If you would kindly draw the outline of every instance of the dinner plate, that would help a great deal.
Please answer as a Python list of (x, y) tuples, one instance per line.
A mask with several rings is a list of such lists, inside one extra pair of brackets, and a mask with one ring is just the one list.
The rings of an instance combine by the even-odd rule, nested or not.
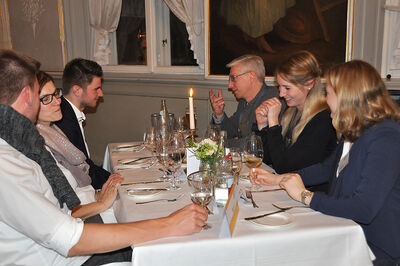
[(144, 190), (127, 190), (127, 195), (133, 197), (139, 197), (141, 198), (150, 197), (158, 194), (161, 193), (161, 190), (148, 191)]
[(285, 212), (282, 212), (278, 213), (267, 216), (252, 220), (249, 221), (253, 223), (260, 226), (271, 227), (280, 227), (289, 225), (294, 222), (294, 217), (290, 214)]

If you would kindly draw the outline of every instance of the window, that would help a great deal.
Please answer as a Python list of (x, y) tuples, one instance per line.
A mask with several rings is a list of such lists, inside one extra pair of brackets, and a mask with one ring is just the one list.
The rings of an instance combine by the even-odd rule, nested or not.
[(193, 53), (190, 49), (191, 46), (185, 24), (174, 15), (163, 1), (157, 0), (122, 0), (122, 6), (121, 15), (116, 34), (116, 46), (118, 66), (104, 66), (105, 70), (118, 71), (122, 69), (131, 72), (167, 72), (202, 73), (195, 60)]

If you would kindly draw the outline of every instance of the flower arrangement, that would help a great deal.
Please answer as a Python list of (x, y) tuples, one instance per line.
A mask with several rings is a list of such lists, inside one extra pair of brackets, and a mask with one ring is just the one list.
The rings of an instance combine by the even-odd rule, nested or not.
[(195, 153), (196, 158), (201, 161), (204, 162), (211, 164), (213, 163), (215, 158), (218, 154), (218, 144), (214, 141), (208, 138), (207, 138), (198, 143), (193, 142), (189, 143), (189, 146), (193, 148), (193, 150)]

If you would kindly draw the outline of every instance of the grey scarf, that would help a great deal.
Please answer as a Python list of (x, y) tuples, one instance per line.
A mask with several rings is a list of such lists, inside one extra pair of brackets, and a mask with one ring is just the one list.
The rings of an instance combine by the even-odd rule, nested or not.
[(83, 152), (82, 152), (72, 144), (62, 131), (54, 124), (50, 126), (37, 123), (36, 127), (44, 138), (46, 144), (50, 149), (57, 161), (71, 172), (80, 187), (84, 187), (91, 184), (91, 179), (89, 175), (89, 166), (86, 162), (86, 157)]
[(68, 207), (71, 210), (80, 205), (80, 201), (64, 175), (57, 165), (54, 159), (44, 146), (45, 142), (34, 125), (29, 119), (17, 112), (11, 107), (7, 105), (0, 105), (0, 137), (6, 141), (10, 145), (32, 160), (39, 164), (44, 174), (52, 188), (53, 193), (58, 200), (61, 207), (65, 202)]

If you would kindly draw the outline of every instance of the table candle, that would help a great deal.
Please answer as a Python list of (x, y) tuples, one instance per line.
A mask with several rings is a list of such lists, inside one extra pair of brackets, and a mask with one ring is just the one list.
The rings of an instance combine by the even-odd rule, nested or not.
[(193, 98), (193, 90), (194, 89), (190, 88), (189, 97), (189, 117), (190, 125), (190, 129), (195, 129), (195, 122), (194, 115)]

